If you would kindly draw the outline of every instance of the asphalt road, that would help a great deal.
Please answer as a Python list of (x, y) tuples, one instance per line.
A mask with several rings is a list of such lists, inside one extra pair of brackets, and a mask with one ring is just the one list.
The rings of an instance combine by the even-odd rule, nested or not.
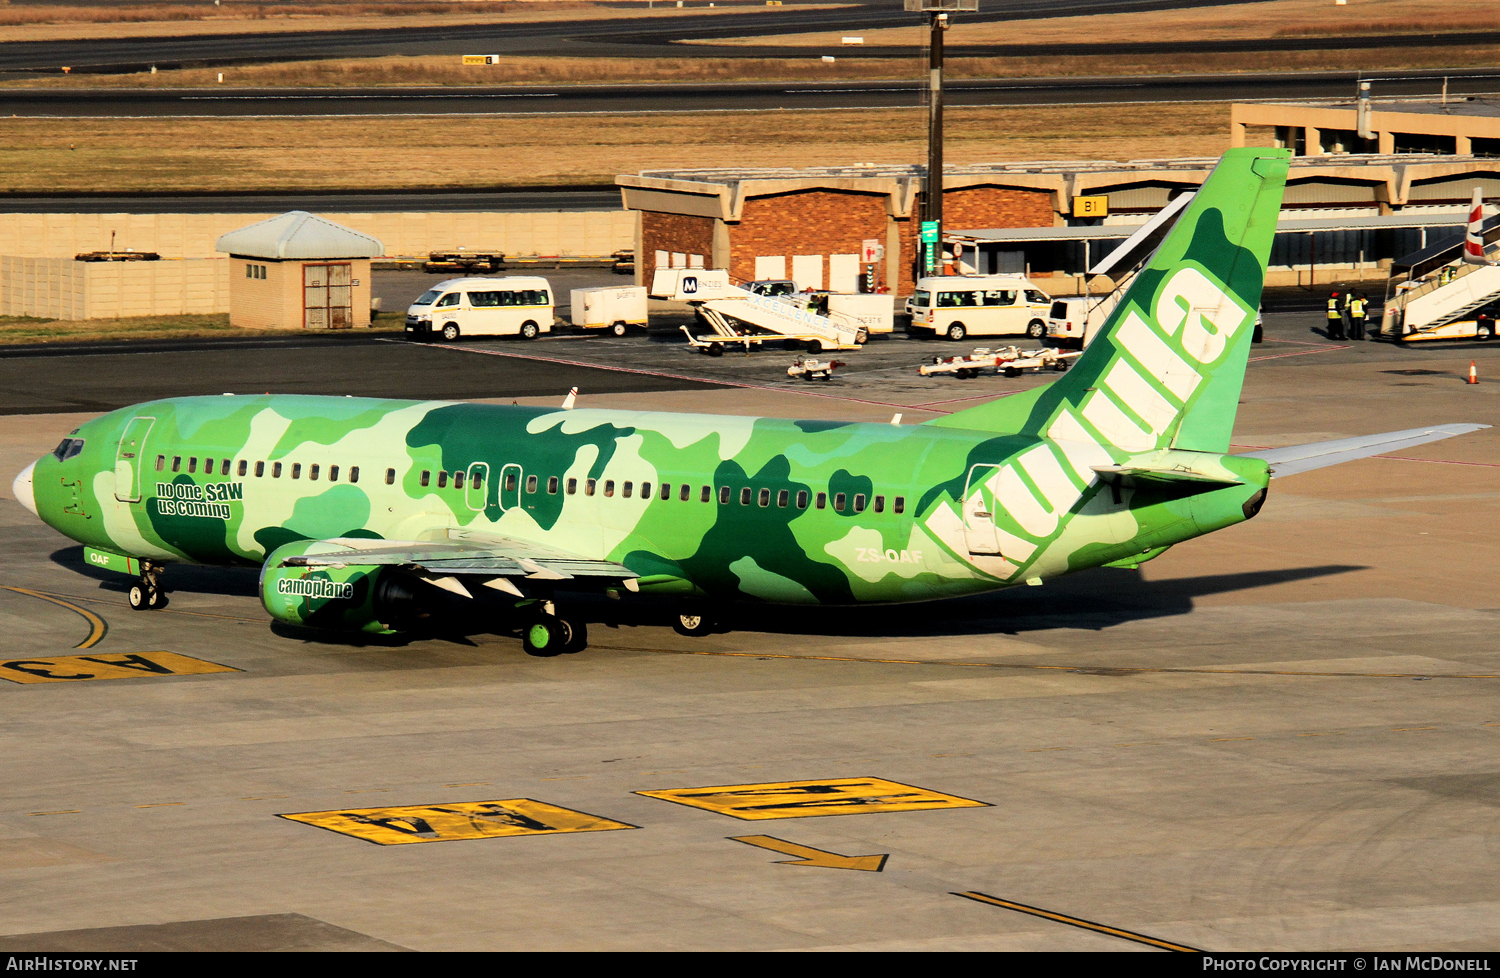
[[(0, 89), (0, 115), (43, 117), (189, 117), (371, 115), (520, 115), (542, 113), (608, 113), (866, 109), (918, 106), (923, 86), (916, 80), (820, 83), (724, 83), (539, 86), (492, 88), (257, 89), (97, 90)], [(1326, 98), (1353, 95), (1359, 73), (1341, 72), (1266, 73), (954, 80), (944, 88), (949, 107)], [(1448, 76), (1450, 97), (1500, 92), (1500, 69), (1470, 69), (1445, 76), (1441, 70), (1390, 72), (1375, 78), (1377, 96), (1435, 95)]]
[[(690, 56), (674, 41), (800, 33), (826, 29), (841, 33), (920, 24), (919, 15), (904, 11), (899, 0), (880, 0), (855, 6), (812, 10), (791, 6), (692, 18), (615, 17), (587, 20), (359, 30), (210, 35), (200, 36), (15, 42), (0, 46), (0, 72), (60, 72), (64, 65), (76, 72), (135, 72), (156, 65), (163, 68), (382, 56), (487, 53), (487, 49), (543, 54)], [(969, 23), (1030, 18), (1236, 4), (1247, 0), (1014, 0), (1002, 8), (962, 14)]]

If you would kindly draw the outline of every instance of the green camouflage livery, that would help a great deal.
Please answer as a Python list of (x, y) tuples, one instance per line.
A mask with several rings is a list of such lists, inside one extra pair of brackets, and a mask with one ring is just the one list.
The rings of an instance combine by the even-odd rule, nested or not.
[(322, 554), (318, 569), (280, 575), (264, 596), (274, 615), (303, 622), (328, 607), (345, 627), (374, 628), (372, 567), (358, 556), (425, 544), (427, 580), (458, 594), (493, 578), (496, 591), (521, 600), (543, 582), (568, 576), (559, 560), (633, 590), (715, 601), (826, 604), (927, 600), (1042, 580), (1087, 567), (1146, 560), (1177, 542), (1244, 520), (1257, 510), (1269, 479), (1265, 461), (1226, 454), (1287, 168), (1285, 151), (1231, 150), (1073, 369), (1052, 384), (915, 426), (641, 412), (277, 395), (174, 398), (135, 406), (89, 422), (35, 466), (32, 476), (38, 513), (60, 532), (101, 551), (154, 561), (267, 565), (268, 572)]

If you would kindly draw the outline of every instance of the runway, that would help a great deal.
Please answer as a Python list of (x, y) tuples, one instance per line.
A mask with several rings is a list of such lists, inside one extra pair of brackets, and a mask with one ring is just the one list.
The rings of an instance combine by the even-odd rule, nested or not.
[[(923, 90), (917, 80), (821, 83), (749, 83), (522, 86), (498, 88), (260, 89), (230, 88), (155, 90), (107, 89), (0, 89), (0, 115), (66, 118), (398, 116), (664, 113), (711, 113), (741, 111), (911, 108), (919, 105)], [(1048, 105), (1103, 105), (1136, 102), (1194, 102), (1305, 99), (1350, 97), (1360, 74), (1340, 71), (1005, 79), (953, 79), (944, 88), (948, 107)], [(1468, 69), (1447, 72), (1430, 70), (1389, 72), (1373, 75), (1378, 96), (1434, 95), (1447, 77), (1450, 97), (1500, 92), (1500, 69)]]
[[(1492, 568), (1500, 514), (1500, 436), (1496, 429), (1273, 482), (1266, 508), (1247, 524), (1180, 545), (1137, 571), (1103, 569), (967, 601), (852, 610), (745, 607), (720, 635), (682, 638), (649, 606), (603, 600), (594, 610), (590, 648), (578, 655), (530, 659), (507, 632), (384, 644), (273, 631), (256, 597), (256, 572), (171, 567), (167, 609), (131, 613), (120, 576), (88, 567), (78, 548), (0, 497), (0, 692), (7, 777), (0, 785), (0, 881), (9, 897), (0, 952), (176, 949), (1025, 950), (1465, 951), (1500, 942), (1500, 886), (1492, 815), (1500, 799), (1500, 658)], [(1245, 447), (1287, 444), (1445, 421), (1500, 422), (1500, 351), (1482, 343), (1418, 350), (1324, 341), (1314, 309), (1267, 313), (1267, 342), (1252, 354), (1234, 440)], [(879, 367), (885, 344), (843, 357), (872, 363), (815, 389), (772, 381), (779, 353), (738, 361), (744, 386), (645, 387), (653, 378), (630, 371), (611, 394), (585, 389), (578, 405), (886, 421), (904, 403), (907, 424), (1037, 379), (897, 382), (912, 370)], [(592, 362), (622, 358), (632, 341), (593, 338), (540, 344), (458, 344), (459, 349), (390, 347), (410, 365), (436, 361), (498, 389), (547, 366), (560, 382), (600, 383)], [(180, 389), (185, 364), (143, 356), (75, 360), (73, 387), (154, 395)], [(11, 475), (89, 415), (35, 414), (0, 426), (0, 494)], [(299, 372), (286, 383), (311, 387), (336, 354), (316, 348), (239, 352), (245, 371)], [(736, 366), (637, 341), (631, 363), (714, 382)], [(1462, 383), (1470, 358), (1480, 361), (1481, 385)], [(437, 394), (440, 371), (412, 371)], [(483, 352), (546, 355), (545, 363)]]

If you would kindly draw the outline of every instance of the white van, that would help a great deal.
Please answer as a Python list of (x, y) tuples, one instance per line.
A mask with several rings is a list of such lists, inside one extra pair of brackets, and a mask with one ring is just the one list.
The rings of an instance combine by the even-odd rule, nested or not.
[(405, 325), (406, 332), (416, 339), (426, 339), (437, 333), (450, 342), (462, 336), (517, 335), (530, 340), (551, 330), (554, 322), (553, 294), (548, 279), (532, 276), (458, 278), (442, 281), (419, 297), (408, 309)]
[(1023, 276), (998, 275), (994, 276), (941, 276), (920, 278), (909, 306), (912, 315), (911, 330), (929, 331), (935, 336), (961, 342), (965, 337), (1015, 334), (1041, 340), (1046, 334), (1052, 299)]

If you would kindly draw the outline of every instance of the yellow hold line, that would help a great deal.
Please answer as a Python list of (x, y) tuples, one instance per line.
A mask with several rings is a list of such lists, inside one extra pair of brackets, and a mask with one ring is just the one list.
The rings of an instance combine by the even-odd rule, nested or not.
[(84, 608), (55, 596), (42, 592), (15, 586), (0, 586), (1, 589), (37, 598), (65, 608), (82, 616), (90, 625), (90, 634), (82, 641), (73, 647), (77, 649), (88, 649), (99, 643), (107, 635), (108, 626), (100, 616)]
[(1198, 949), (1133, 932), (991, 896), (977, 891), (955, 892), (953, 895), (1067, 924), (1084, 929), (1168, 950), (1192, 953), (1205, 953)]

